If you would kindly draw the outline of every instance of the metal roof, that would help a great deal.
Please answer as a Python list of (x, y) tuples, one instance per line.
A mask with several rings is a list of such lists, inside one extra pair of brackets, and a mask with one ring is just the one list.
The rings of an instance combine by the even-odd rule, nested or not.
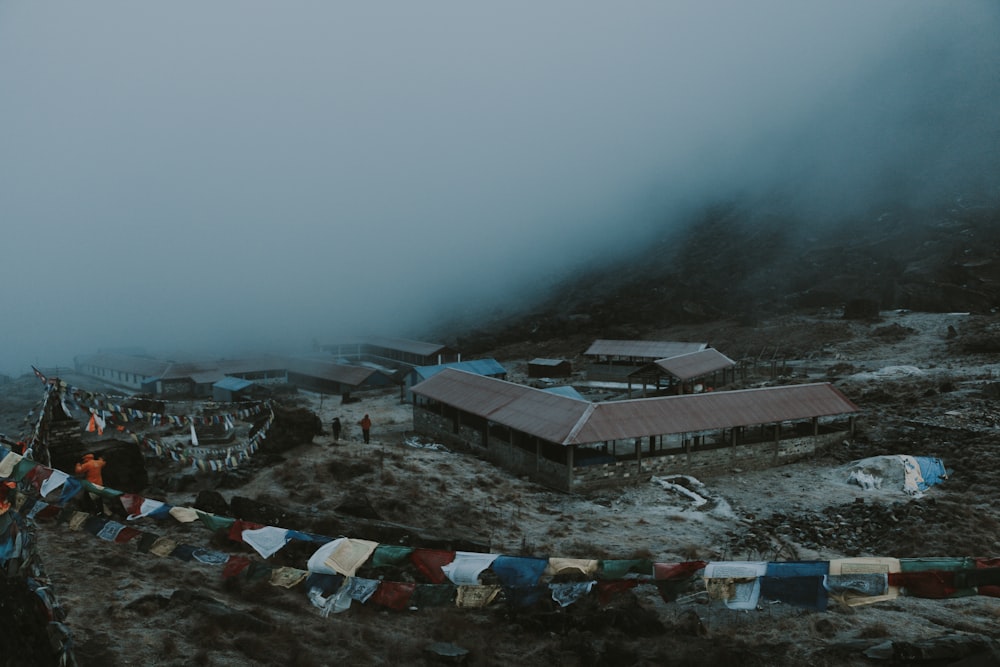
[(426, 379), (448, 368), (462, 370), (480, 375), (492, 376), (499, 375), (505, 375), (508, 371), (493, 358), (486, 358), (484, 359), (471, 360), (428, 366), (420, 366), (413, 368), (412, 372), (416, 374), (418, 381)]
[(369, 377), (380, 371), (365, 367), (305, 359), (303, 360), (289, 360), (288, 371), (320, 379), (328, 380), (351, 386), (361, 386)]
[(610, 356), (647, 358), (651, 360), (661, 359), (702, 350), (707, 347), (707, 343), (701, 343), (666, 341), (618, 340), (611, 340), (599, 339), (594, 341), (584, 354), (588, 356)]
[(82, 356), (77, 359), (78, 363), (116, 371), (127, 372), (146, 377), (155, 377), (168, 368), (169, 362), (152, 358), (108, 353)]
[(529, 365), (547, 366), (551, 366), (555, 367), (563, 364), (570, 363), (564, 359), (536, 358), (529, 361)]
[(569, 436), (573, 428), (591, 407), (590, 403), (573, 399), (517, 384), (453, 369), (447, 369), (412, 388), (413, 393), (443, 403), (457, 407), (465, 411), (552, 442), (561, 443)]
[(213, 382), (217, 381), (226, 375), (213, 363), (199, 362), (176, 362), (170, 364), (160, 375), (160, 379), (164, 380), (189, 378), (198, 382), (203, 382), (210, 379)]
[(284, 371), (287, 364), (287, 360), (283, 358), (271, 355), (263, 355), (258, 357), (234, 359), (223, 359), (216, 362), (217, 367), (221, 370), (227, 373), (248, 373), (272, 371)]
[(213, 384), (213, 388), (218, 388), (230, 391), (240, 391), (254, 385), (253, 381), (243, 379), (234, 377), (226, 377)]
[(843, 415), (859, 412), (859, 408), (830, 383), (807, 384), (621, 401), (596, 404), (593, 415), (577, 434), (575, 440), (563, 444), (579, 444), (663, 434), (692, 433), (719, 429)]
[(668, 374), (682, 381), (701, 377), (720, 370), (734, 367), (736, 362), (711, 347), (707, 349), (658, 360), (653, 364)]
[(448, 368), (411, 389), (414, 393), (558, 444), (587, 444), (611, 440), (680, 433), (688, 433), (855, 413), (859, 409), (830, 383), (823, 383), (598, 403), (591, 403), (512, 383)]
[(418, 341), (406, 339), (377, 336), (368, 336), (359, 338), (335, 341), (324, 344), (324, 349), (353, 346), (372, 346), (425, 356), (433, 355), (443, 351), (452, 350), (443, 344)]

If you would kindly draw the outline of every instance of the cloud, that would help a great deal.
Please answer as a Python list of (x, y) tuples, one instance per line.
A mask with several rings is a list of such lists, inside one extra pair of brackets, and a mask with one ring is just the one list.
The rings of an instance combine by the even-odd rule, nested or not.
[(341, 333), (398, 333), (460, 305), (487, 308), (531, 293), (531, 286), (596, 254), (625, 254), (655, 228), (684, 221), (685, 210), (736, 194), (755, 198), (781, 190), (794, 207), (833, 218), (895, 189), (899, 197), (963, 187), (972, 173), (979, 188), (996, 187), (997, 77), (999, 12), (992, 3), (879, 2), (813, 3), (511, 3), (485, 8), (457, 2), (359, 5), (298, 0), (291, 2), (9, 4), (0, 9), (0, 195), (5, 217), (0, 289), (9, 323), (0, 369), (20, 374), (29, 364), (56, 365), (101, 346), (129, 344), (161, 349), (296, 346)]

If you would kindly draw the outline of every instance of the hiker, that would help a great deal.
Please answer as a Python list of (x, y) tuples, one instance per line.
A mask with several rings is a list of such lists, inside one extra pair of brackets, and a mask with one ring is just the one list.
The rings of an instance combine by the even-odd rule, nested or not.
[(363, 436), (363, 440), (365, 444), (369, 444), (370, 440), (370, 436), (371, 420), (368, 414), (365, 414), (361, 421), (359, 423), (361, 427)]
[(83, 457), (81, 462), (76, 464), (75, 469), (76, 475), (85, 477), (88, 482), (99, 486), (103, 486), (103, 479), (102, 470), (106, 464), (106, 462), (103, 457), (97, 457), (92, 453), (86, 453)]
[[(92, 484), (103, 487), (103, 477), (102, 470), (106, 464), (104, 457), (97, 457), (92, 453), (87, 453), (83, 457), (81, 462), (76, 464), (75, 469), (76, 476), (83, 476), (86, 480)], [(88, 490), (87, 495), (94, 512), (102, 512), (104, 508), (103, 498), (97, 493)]]
[(335, 417), (332, 421), (331, 426), (332, 434), (334, 442), (339, 442), (340, 438), (341, 430), (341, 422), (339, 417)]

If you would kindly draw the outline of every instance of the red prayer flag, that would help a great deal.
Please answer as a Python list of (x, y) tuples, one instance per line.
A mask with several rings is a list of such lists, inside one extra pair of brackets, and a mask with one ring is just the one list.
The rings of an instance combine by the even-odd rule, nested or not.
[(449, 581), (447, 577), (441, 568), (454, 560), (456, 552), (452, 551), (425, 549), (417, 548), (410, 555), (411, 561), (420, 572), (433, 584), (443, 584)]
[(407, 608), (414, 592), (416, 588), (416, 584), (407, 582), (391, 582), (383, 581), (378, 587), (373, 595), (369, 598), (369, 602), (395, 610), (403, 610)]

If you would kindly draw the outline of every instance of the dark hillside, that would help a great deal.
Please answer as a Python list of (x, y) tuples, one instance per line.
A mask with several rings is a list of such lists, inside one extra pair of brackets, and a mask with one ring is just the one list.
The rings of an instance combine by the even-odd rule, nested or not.
[[(641, 337), (644, 332), (680, 324), (730, 319), (751, 323), (762, 317), (801, 309), (857, 307), (861, 313), (879, 309), (907, 309), (931, 312), (988, 312), (1000, 304), (1000, 205), (959, 205), (951, 207), (915, 210), (902, 206), (883, 208), (867, 217), (814, 228), (806, 220), (771, 214), (751, 213), (733, 204), (709, 209), (683, 230), (666, 233), (625, 261), (569, 277), (556, 287), (551, 296), (527, 313), (482, 323), (459, 341), (461, 348), (471, 354), (518, 341), (537, 341), (581, 335), (592, 337)], [(449, 325), (445, 338), (459, 330)]]

